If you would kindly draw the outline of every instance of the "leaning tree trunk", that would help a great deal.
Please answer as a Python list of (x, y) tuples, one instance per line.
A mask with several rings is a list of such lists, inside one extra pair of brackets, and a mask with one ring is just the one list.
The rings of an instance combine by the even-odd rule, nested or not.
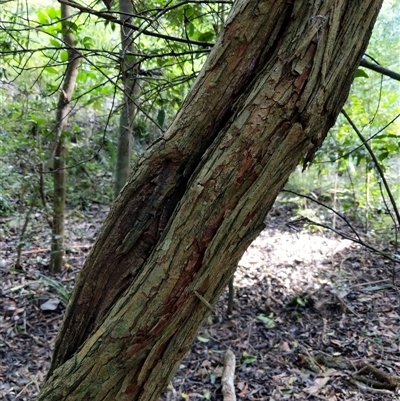
[(75, 87), (80, 61), (80, 55), (75, 49), (75, 38), (68, 23), (71, 16), (71, 8), (65, 4), (61, 4), (61, 11), (62, 25), (64, 33), (63, 38), (65, 44), (67, 48), (68, 58), (68, 63), (59, 97), (56, 114), (56, 128), (54, 145), (49, 160), (53, 162), (53, 183), (54, 187), (53, 196), (53, 217), (51, 246), (50, 265), (49, 270), (53, 273), (58, 272), (62, 270), (64, 251), (64, 231), (66, 188), (66, 172), (65, 168), (66, 144), (63, 132), (67, 124), (70, 111), (70, 103)]
[(58, 338), (52, 366), (38, 400), (92, 400), (145, 401), (156, 400), (189, 348), (200, 324), (217, 300), (235, 269), (239, 259), (251, 241), (262, 229), (265, 216), (288, 177), (305, 154), (308, 162), (333, 124), (346, 99), (355, 71), (364, 51), (381, 4), (381, 0), (325, 0), (281, 2), (261, 0), (238, 0), (234, 5), (224, 29), (191, 92), (169, 131), (147, 152), (113, 207), (79, 277)]

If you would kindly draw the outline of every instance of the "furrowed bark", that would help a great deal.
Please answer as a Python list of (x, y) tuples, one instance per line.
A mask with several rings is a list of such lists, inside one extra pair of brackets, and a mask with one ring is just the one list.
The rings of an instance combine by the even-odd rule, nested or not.
[[(303, 156), (310, 160), (333, 124), (346, 99), (353, 77), (364, 51), (381, 4), (380, 0), (357, 1), (348, 0), (295, 2), (276, 5), (274, 1), (239, 2), (192, 92), (167, 135), (150, 150), (117, 200), (79, 278), (58, 342), (53, 370), (42, 391), (38, 401), (83, 400), (155, 401), (189, 348), (201, 322), (209, 312), (208, 304), (214, 305), (230, 278), (241, 256), (254, 237), (262, 230), (264, 218), (284, 184)], [(254, 20), (264, 18), (264, 30), (275, 34), (264, 38), (264, 46), (257, 47), (260, 53), (249, 51), (259, 39)], [(228, 84), (227, 80), (238, 86), (238, 90)], [(87, 329), (85, 312), (90, 319)], [(99, 304), (100, 318), (95, 316)]]
[[(279, 31), (290, 21), (293, 5), (285, 2), (250, 2), (239, 0), (231, 11), (224, 30), (176, 118), (166, 135), (153, 145), (137, 165), (134, 173), (106, 219), (102, 230), (82, 269), (72, 295), (56, 345), (50, 372), (71, 357), (103, 319), (109, 309), (137, 276), (164, 230), (173, 211), (183, 194), (190, 176), (199, 162), (204, 152), (218, 132), (235, 112), (232, 106), (261, 70), (280, 43)], [(266, 21), (267, 15), (271, 22)]]

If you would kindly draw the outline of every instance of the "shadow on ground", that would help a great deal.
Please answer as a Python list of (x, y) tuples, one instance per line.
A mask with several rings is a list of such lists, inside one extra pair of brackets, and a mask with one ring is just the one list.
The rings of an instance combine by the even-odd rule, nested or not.
[[(164, 401), (193, 400), (221, 400), (221, 376), (223, 368), (223, 354), (229, 347), (236, 355), (235, 389), (238, 399), (249, 400), (400, 400), (394, 389), (378, 388), (377, 382), (384, 382), (386, 376), (397, 375), (400, 369), (399, 297), (394, 268), (390, 263), (326, 232), (295, 231), (285, 224), (292, 219), (289, 210), (275, 210), (267, 220), (267, 227), (243, 256), (235, 276), (235, 308), (231, 320), (226, 317), (227, 293), (221, 297), (210, 320), (204, 324), (188, 355), (182, 363), (175, 377), (160, 399)], [(41, 305), (51, 298), (60, 300), (60, 292), (41, 276), (48, 261), (48, 234), (33, 227), (32, 246), (23, 255), (23, 273), (10, 269), (15, 256), (16, 237), (11, 234), (0, 242), (2, 255), (0, 267), (1, 290), (0, 341), (0, 399), (7, 401), (33, 400), (48, 369), (55, 337), (63, 314), (62, 301), (54, 311), (43, 312)], [(72, 287), (76, 273), (82, 264), (100, 226), (105, 213), (94, 210), (90, 216), (70, 214), (67, 268), (57, 279), (66, 288)], [(378, 379), (360, 363), (368, 363), (384, 375)], [(367, 382), (362, 382), (363, 374), (367, 372)]]

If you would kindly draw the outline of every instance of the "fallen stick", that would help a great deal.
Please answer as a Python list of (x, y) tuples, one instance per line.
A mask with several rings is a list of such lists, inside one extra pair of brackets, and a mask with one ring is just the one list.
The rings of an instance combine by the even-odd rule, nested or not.
[(233, 351), (229, 349), (225, 352), (224, 359), (224, 368), (221, 380), (222, 384), (222, 393), (224, 401), (236, 401), (236, 397), (234, 387), (234, 380), (236, 360)]

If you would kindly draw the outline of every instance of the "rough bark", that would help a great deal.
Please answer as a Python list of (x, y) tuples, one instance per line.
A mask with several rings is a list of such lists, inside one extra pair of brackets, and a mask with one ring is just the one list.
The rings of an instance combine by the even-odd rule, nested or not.
[(189, 348), (201, 322), (215, 303), (235, 270), (238, 259), (262, 228), (265, 216), (288, 177), (305, 154), (307, 162), (322, 142), (342, 107), (358, 64), (364, 51), (382, 0), (291, 1), (287, 2), (238, 0), (235, 4), (224, 30), (186, 101), (167, 134), (148, 151), (118, 198), (80, 275), (57, 342), (52, 368), (39, 400), (122, 400), (154, 401), (166, 385)]
[[(139, 92), (139, 85), (137, 84), (136, 75), (138, 68), (137, 62), (133, 56), (134, 50), (134, 43), (132, 35), (132, 29), (123, 24), (121, 26), (121, 76), (123, 88), (123, 102), (120, 117), (116, 164), (114, 184), (114, 196), (116, 197), (128, 180), (131, 170), (131, 166), (133, 139), (132, 133), (134, 120), (137, 109), (136, 103)], [(132, 0), (119, 0), (119, 10), (121, 14), (121, 20), (127, 23), (131, 23), (134, 12)]]
[(260, 72), (279, 44), (278, 32), (290, 16), (290, 4), (268, 5), (266, 9), (272, 15), (270, 24), (264, 12), (255, 13), (259, 3), (254, 3), (254, 7), (242, 1), (237, 3), (232, 11), (223, 35), (219, 38), (195, 84), (166, 135), (155, 143), (138, 164), (122, 194), (117, 199), (82, 270), (72, 296), (57, 343), (51, 370), (67, 360), (101, 322), (109, 309), (135, 278), (163, 232), (172, 213), (184, 192), (189, 178), (205, 151), (216, 135), (234, 113), (233, 105)]
[(68, 63), (59, 97), (56, 114), (56, 123), (54, 147), (51, 151), (49, 161), (53, 163), (53, 183), (54, 187), (53, 196), (53, 215), (52, 236), (50, 262), (49, 270), (54, 273), (62, 270), (64, 251), (64, 227), (65, 211), (66, 189), (66, 175), (65, 166), (66, 144), (62, 134), (67, 124), (70, 111), (70, 103), (75, 87), (80, 61), (79, 53), (75, 50), (74, 45), (75, 39), (73, 34), (67, 24), (71, 15), (71, 10), (69, 6), (65, 4), (61, 4), (61, 10), (62, 26), (65, 32), (63, 39), (68, 51)]

